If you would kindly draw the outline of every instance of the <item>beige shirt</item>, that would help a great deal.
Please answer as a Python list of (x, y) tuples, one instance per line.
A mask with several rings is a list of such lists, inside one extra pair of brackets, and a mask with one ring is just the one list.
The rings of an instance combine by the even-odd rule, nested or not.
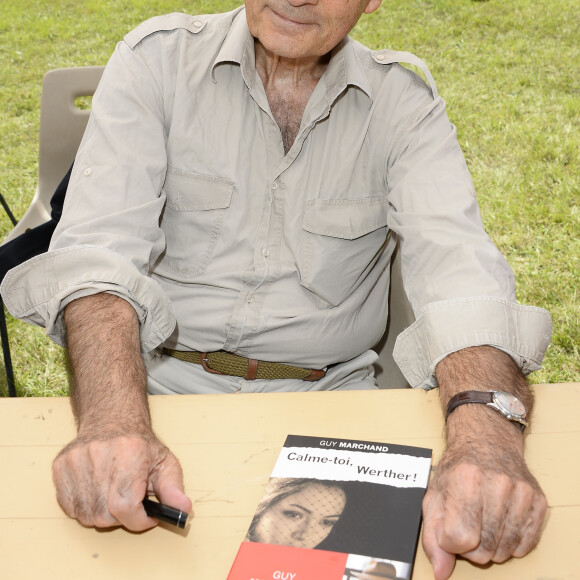
[[(297, 139), (287, 155), (254, 64), (254, 46), (242, 8), (227, 14), (194, 17), (178, 14), (154, 18), (133, 31), (116, 47), (94, 99), (91, 118), (77, 157), (62, 217), (48, 252), (9, 272), (1, 289), (6, 304), (13, 315), (45, 326), (50, 337), (63, 342), (62, 308), (71, 300), (95, 292), (110, 291), (132, 302), (140, 318), (143, 351), (148, 352), (162, 344), (180, 350), (214, 351), (223, 349), (249, 357), (317, 368), (353, 359), (376, 344), (386, 328), (390, 257), (400, 239), (404, 285), (417, 319), (398, 339), (394, 357), (412, 386), (434, 386), (434, 365), (448, 353), (470, 345), (492, 344), (510, 353), (526, 373), (538, 368), (550, 338), (551, 324), (547, 311), (516, 304), (512, 271), (483, 230), (473, 185), (451, 123), (426, 67), (412, 55), (390, 51), (373, 51), (348, 38), (335, 49), (327, 69), (308, 102)], [(423, 67), (431, 86), (427, 84), (395, 61), (408, 61)]]

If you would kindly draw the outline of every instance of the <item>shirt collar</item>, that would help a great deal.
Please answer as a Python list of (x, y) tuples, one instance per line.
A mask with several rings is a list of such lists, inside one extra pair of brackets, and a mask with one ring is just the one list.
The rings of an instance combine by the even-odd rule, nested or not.
[[(333, 51), (328, 67), (324, 75), (327, 91), (326, 98), (330, 105), (349, 86), (357, 86), (372, 100), (370, 83), (356, 58), (354, 48), (354, 41), (346, 36)], [(213, 64), (211, 70), (212, 81), (216, 82), (215, 71), (216, 67), (225, 63), (235, 63), (240, 66), (243, 77), (250, 90), (253, 86), (256, 74), (254, 40), (248, 28), (245, 10), (243, 6), (235, 16), (229, 31)]]
[(330, 61), (324, 76), (325, 82), (327, 89), (327, 99), (331, 105), (341, 93), (349, 86), (354, 86), (360, 88), (372, 101), (371, 85), (355, 55), (354, 42), (350, 37), (346, 36), (332, 52)]
[(255, 66), (255, 57), (254, 40), (249, 30), (246, 17), (245, 8), (241, 7), (233, 20), (230, 29), (214, 62), (211, 68), (211, 75), (213, 82), (217, 82), (216, 80), (215, 71), (218, 66), (227, 63), (234, 63), (240, 66), (243, 78), (250, 89), (253, 86), (256, 73)]

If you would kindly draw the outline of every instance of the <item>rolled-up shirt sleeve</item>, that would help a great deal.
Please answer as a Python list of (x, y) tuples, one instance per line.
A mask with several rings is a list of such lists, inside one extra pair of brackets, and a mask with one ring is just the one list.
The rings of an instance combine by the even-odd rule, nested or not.
[(429, 388), (436, 387), (435, 366), (448, 354), (470, 346), (491, 345), (509, 353), (525, 374), (539, 368), (551, 336), (551, 321), (549, 313), (544, 309), (521, 305), (516, 302), (514, 277), (511, 268), (484, 230), (472, 180), (457, 140), (455, 128), (448, 120), (443, 99), (428, 99), (411, 114), (405, 117), (398, 128), (400, 139), (389, 160), (388, 175), (389, 199), (391, 210), (389, 226), (400, 238), (401, 266), (404, 285), (417, 321), (398, 336), (394, 352), (394, 358), (411, 386)]
[(171, 304), (160, 286), (151, 278), (141, 275), (121, 256), (105, 248), (92, 246), (74, 246), (69, 248), (54, 250), (36, 257), (10, 271), (10, 278), (2, 289), (2, 294), (8, 309), (14, 316), (33, 324), (46, 327), (47, 335), (59, 344), (64, 345), (65, 335), (62, 313), (67, 304), (77, 298), (103, 292), (114, 294), (126, 300), (135, 308), (140, 324), (141, 343), (143, 352), (152, 350), (164, 341), (174, 329), (175, 318)]
[(158, 224), (165, 200), (162, 188), (167, 169), (162, 85), (149, 63), (126, 43), (120, 42), (106, 69), (94, 98), (89, 123), (77, 155), (67, 194), (62, 218), (53, 236), (48, 252), (26, 262), (9, 272), (1, 287), (6, 306), (12, 314), (29, 322), (44, 326), (52, 339), (61, 344), (65, 341), (61, 311), (71, 300), (94, 293), (109, 292), (124, 298), (134, 306), (141, 323), (141, 341), (144, 352), (153, 349), (170, 335), (175, 325), (175, 317), (170, 303), (158, 283), (148, 275), (165, 247), (165, 237)]

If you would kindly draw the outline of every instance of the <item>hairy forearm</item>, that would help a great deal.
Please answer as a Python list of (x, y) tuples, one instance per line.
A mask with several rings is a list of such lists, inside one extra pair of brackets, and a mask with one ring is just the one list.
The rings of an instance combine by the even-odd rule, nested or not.
[[(502, 351), (489, 346), (481, 346), (464, 349), (451, 354), (437, 365), (436, 374), (440, 389), (440, 398), (444, 411), (451, 397), (460, 392), (470, 390), (486, 391), (495, 390), (510, 392), (522, 401), (530, 418), (533, 404), (533, 396), (523, 375), (511, 357)], [(460, 436), (464, 438), (470, 434), (477, 438), (486, 437), (504, 436), (521, 445), (521, 433), (518, 426), (484, 405), (471, 404), (458, 407), (450, 414), (447, 423), (447, 437), (449, 442)]]
[(451, 354), (444, 359), (437, 365), (436, 374), (439, 383), (442, 403), (446, 405), (449, 399), (457, 393), (466, 390), (503, 390), (511, 393), (520, 398), (530, 412), (532, 403), (532, 397), (525, 378), (511, 357), (502, 351), (490, 346), (479, 346), (464, 349)]
[[(511, 475), (523, 480), (527, 479), (536, 490), (540, 489), (536, 481), (530, 476), (524, 460), (524, 449), (522, 432), (518, 424), (508, 420), (495, 410), (481, 404), (468, 404), (457, 407), (446, 420), (446, 435), (447, 449), (444, 460), (445, 467), (449, 469), (458, 464), (467, 463), (498, 473), (508, 466)], [(469, 390), (478, 390), (482, 391), (499, 390), (512, 393), (522, 401), (530, 418), (533, 404), (533, 396), (523, 375), (511, 357), (502, 351), (489, 346), (480, 346), (462, 350), (450, 355), (440, 362), (435, 371), (440, 387), (440, 397), (444, 413), (449, 399), (458, 392)]]
[(146, 393), (146, 374), (140, 351), (139, 326), (134, 309), (124, 300), (109, 294), (98, 294), (75, 300), (65, 308), (65, 320), (69, 361), (72, 372), (72, 403), (78, 426), (78, 436), (59, 453), (53, 464), (53, 476), (59, 504), (69, 516), (77, 519), (85, 526), (108, 527), (122, 525), (133, 531), (142, 531), (156, 525), (155, 520), (147, 517), (142, 502), (147, 493), (154, 493), (160, 500), (186, 512), (191, 511), (191, 500), (184, 495), (183, 474), (177, 458), (156, 437), (152, 430)]
[(74, 300), (66, 307), (64, 315), (67, 334), (67, 344), (69, 364), (71, 371), (71, 395), (73, 408), (80, 434), (86, 431), (101, 431), (106, 433), (150, 430), (150, 419), (146, 395), (146, 375), (140, 350), (139, 325), (134, 308), (124, 300), (109, 294), (98, 294)]

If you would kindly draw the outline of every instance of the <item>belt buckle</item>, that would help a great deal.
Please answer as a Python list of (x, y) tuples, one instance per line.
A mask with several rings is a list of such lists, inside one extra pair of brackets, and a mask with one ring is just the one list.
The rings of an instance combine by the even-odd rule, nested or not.
[(211, 368), (210, 365), (209, 356), (213, 353), (200, 353), (200, 360), (202, 368), (208, 373), (227, 376), (239, 376), (247, 380), (255, 380), (257, 372), (258, 361), (253, 359), (247, 359), (243, 357), (237, 357), (237, 355), (230, 354), (230, 356), (240, 358), (247, 361), (248, 367), (245, 375), (239, 375), (236, 373), (230, 373), (217, 370)]
[(225, 375), (226, 373), (213, 369), (209, 366), (209, 354), (212, 354), (210, 353), (200, 353), (201, 361), (201, 365), (203, 369), (207, 372), (211, 374)]

